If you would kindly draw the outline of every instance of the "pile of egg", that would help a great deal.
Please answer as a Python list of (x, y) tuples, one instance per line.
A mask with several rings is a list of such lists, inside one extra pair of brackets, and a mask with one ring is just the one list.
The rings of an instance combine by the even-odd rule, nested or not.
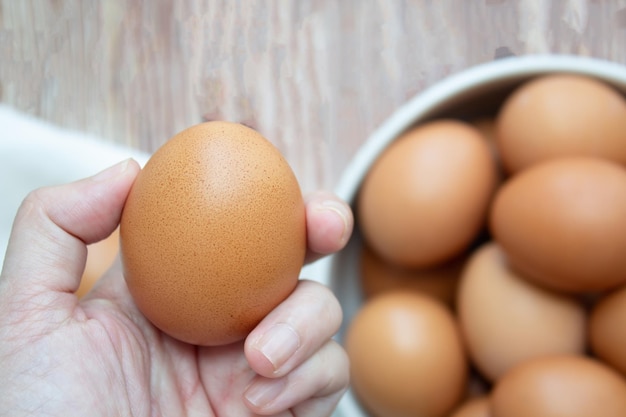
[(351, 391), (371, 416), (480, 417), (626, 416), (626, 99), (618, 90), (591, 77), (571, 74), (551, 74), (528, 80), (508, 95), (492, 119), (470, 120), (436, 119), (418, 125), (403, 133), (379, 156), (364, 179), (355, 202), (355, 214), (364, 243), (360, 259), (360, 283), (365, 299), (347, 326), (343, 342), (351, 361)]

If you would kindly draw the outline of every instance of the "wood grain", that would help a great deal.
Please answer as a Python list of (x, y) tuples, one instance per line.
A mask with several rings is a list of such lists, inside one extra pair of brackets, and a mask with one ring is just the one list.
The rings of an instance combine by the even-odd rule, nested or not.
[(174, 133), (205, 118), (241, 121), (259, 130), (282, 150), (293, 167), (304, 191), (333, 187), (355, 151), (379, 124), (410, 97), (451, 73), (494, 58), (497, 54), (566, 53), (593, 56), (626, 64), (626, 1), (538, 0), (431, 0), (314, 0), (306, 1), (224, 0), (134, 1), (112, 0), (0, 0), (0, 100), (27, 112), (66, 127), (85, 131), (106, 139), (152, 152)]

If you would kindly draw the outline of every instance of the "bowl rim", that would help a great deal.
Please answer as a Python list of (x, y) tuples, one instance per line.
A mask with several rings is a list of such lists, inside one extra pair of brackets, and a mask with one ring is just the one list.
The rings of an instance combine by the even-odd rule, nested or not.
[(335, 188), (335, 193), (346, 201), (351, 202), (360, 182), (355, 184), (355, 178), (362, 179), (376, 158), (385, 147), (402, 132), (426, 115), (430, 109), (443, 103), (455, 96), (493, 83), (522, 77), (526, 78), (543, 74), (557, 72), (594, 76), (626, 89), (626, 67), (615, 62), (586, 56), (538, 54), (536, 55), (511, 56), (479, 64), (457, 72), (435, 83), (416, 94), (395, 111), (372, 132), (355, 154), (343, 172)]

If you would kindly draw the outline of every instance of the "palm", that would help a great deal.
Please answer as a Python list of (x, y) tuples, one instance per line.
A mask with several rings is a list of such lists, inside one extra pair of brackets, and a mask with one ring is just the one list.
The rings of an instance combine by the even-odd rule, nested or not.
[[(255, 375), (248, 365), (243, 353), (242, 342), (224, 347), (198, 347), (180, 342), (160, 332), (140, 315), (124, 313), (112, 302), (94, 298), (76, 306), (71, 299), (72, 295), (66, 294), (61, 298), (70, 298), (65, 320), (59, 314), (59, 325), (41, 326), (22, 321), (7, 329), (7, 333), (20, 336), (23, 348), (11, 355), (13, 365), (25, 365), (20, 369), (16, 369), (17, 380), (4, 382), (46, 389), (42, 392), (59, 391), (78, 410), (90, 410), (89, 415), (131, 415), (135, 416), (170, 415), (184, 416), (237, 415), (251, 415), (242, 402), (243, 391)], [(48, 406), (58, 405), (60, 412), (68, 406), (52, 394)], [(52, 357), (42, 357), (41, 352), (53, 352), (55, 361)], [(64, 362), (73, 364), (71, 370), (58, 365)], [(106, 398), (115, 398), (116, 402), (107, 401)], [(92, 387), (100, 387), (96, 392)]]

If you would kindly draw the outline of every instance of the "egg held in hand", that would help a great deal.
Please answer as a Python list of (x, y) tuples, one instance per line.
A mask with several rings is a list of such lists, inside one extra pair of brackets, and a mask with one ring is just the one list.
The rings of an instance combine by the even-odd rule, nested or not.
[(207, 346), (223, 345), (243, 339), (270, 311), (287, 297), (295, 288), (304, 259), (306, 247), (305, 207), (295, 175), (279, 151), (256, 131), (239, 124), (224, 122), (211, 122), (194, 126), (179, 133), (157, 150), (137, 177), (125, 204), (120, 225), (120, 248), (126, 282), (133, 298), (141, 312), (157, 327), (172, 337), (188, 343)]

